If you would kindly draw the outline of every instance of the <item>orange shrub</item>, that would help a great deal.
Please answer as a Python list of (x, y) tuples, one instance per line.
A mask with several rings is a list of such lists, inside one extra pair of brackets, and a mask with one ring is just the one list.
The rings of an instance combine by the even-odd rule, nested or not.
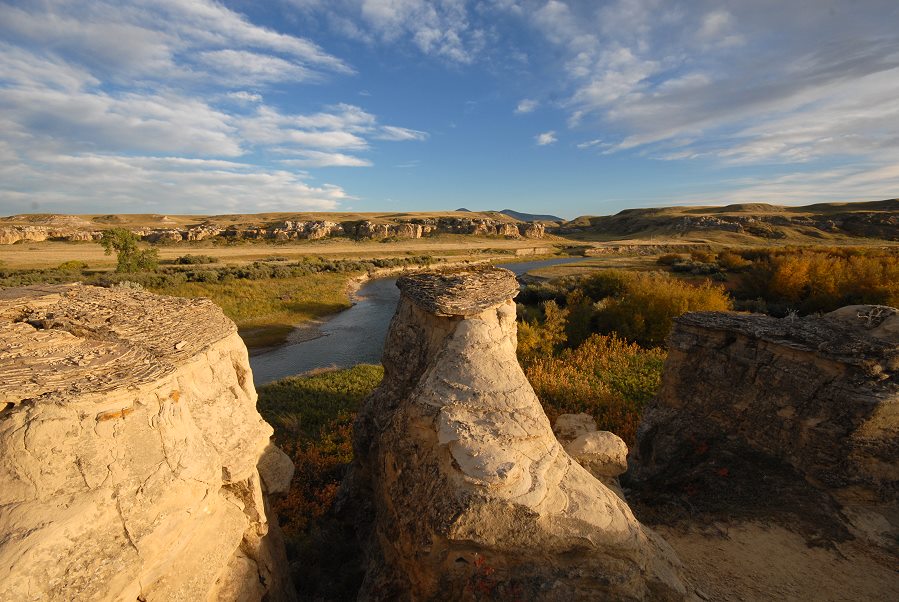
[(672, 326), (674, 318), (690, 311), (719, 310), (729, 310), (732, 306), (731, 301), (722, 286), (706, 281), (697, 286), (672, 277), (666, 273), (633, 272), (621, 297), (609, 299), (603, 308), (598, 311), (596, 317), (599, 330), (605, 332), (616, 332), (628, 339), (646, 345), (661, 345)]

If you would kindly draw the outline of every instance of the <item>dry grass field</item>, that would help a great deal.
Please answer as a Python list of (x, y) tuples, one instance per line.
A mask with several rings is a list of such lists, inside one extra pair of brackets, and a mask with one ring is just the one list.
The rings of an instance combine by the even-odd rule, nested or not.
[[(246, 242), (234, 244), (214, 244), (206, 241), (156, 245), (161, 260), (171, 260), (189, 253), (215, 256), (220, 262), (239, 264), (261, 261), (274, 256), (296, 260), (306, 256), (320, 256), (337, 259), (363, 259), (410, 255), (428, 255), (447, 258), (461, 258), (468, 256), (514, 255), (518, 252), (541, 254), (555, 253), (561, 241), (554, 237), (539, 240), (442, 234), (432, 237), (384, 242), (374, 241), (356, 241), (344, 238), (325, 239), (316, 241), (294, 241), (283, 243), (271, 241)], [(0, 246), (0, 257), (3, 267), (14, 269), (41, 269), (55, 267), (67, 261), (78, 260), (87, 263), (91, 268), (108, 269), (115, 267), (115, 258), (104, 255), (103, 249), (97, 243), (43, 241)]]

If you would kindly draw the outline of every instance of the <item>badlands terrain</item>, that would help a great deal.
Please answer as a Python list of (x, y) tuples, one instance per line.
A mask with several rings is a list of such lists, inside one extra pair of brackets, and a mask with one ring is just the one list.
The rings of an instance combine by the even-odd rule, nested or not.
[[(0, 227), (0, 446), (5, 459), (0, 484), (0, 600), (138, 599), (309, 600), (464, 599), (573, 600), (887, 600), (899, 598), (899, 313), (899, 205), (894, 201), (787, 208), (763, 206), (634, 210), (603, 218), (529, 222), (501, 213), (184, 216), (10, 216)], [(297, 327), (348, 308), (354, 287), (375, 277), (398, 278), (399, 297), (379, 365), (316, 372), (254, 387), (247, 350), (297, 342)], [(159, 255), (154, 268), (125, 274), (95, 240), (114, 227), (133, 233), (139, 249)], [(541, 267), (522, 277), (485, 264), (577, 255), (578, 263)]]

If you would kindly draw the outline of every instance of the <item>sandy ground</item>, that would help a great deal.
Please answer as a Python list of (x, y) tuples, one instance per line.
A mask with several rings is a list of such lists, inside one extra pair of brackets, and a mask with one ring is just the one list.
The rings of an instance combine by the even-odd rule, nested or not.
[(809, 547), (804, 538), (782, 527), (750, 522), (727, 526), (719, 524), (670, 527), (660, 526), (654, 527), (673, 547), (683, 562), (689, 578), (696, 588), (701, 599), (719, 601), (803, 601), (826, 602), (849, 601), (857, 602), (899, 600), (899, 565), (886, 554), (857, 540), (835, 544), (832, 548)]

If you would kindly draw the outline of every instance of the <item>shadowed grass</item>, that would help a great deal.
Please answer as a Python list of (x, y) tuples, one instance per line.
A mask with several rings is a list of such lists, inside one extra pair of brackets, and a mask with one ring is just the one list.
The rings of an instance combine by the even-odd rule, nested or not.
[(361, 555), (353, 531), (333, 517), (333, 508), (340, 482), (352, 457), (352, 427), (355, 414), (364, 398), (379, 384), (383, 376), (383, 367), (374, 365), (358, 365), (350, 369), (329, 371), (284, 379), (259, 388), (259, 412), (275, 428), (275, 441), (293, 460), (296, 470), (288, 495), (274, 504), (286, 540), (293, 578), (302, 599), (321, 600), (353, 600), (362, 580)]

